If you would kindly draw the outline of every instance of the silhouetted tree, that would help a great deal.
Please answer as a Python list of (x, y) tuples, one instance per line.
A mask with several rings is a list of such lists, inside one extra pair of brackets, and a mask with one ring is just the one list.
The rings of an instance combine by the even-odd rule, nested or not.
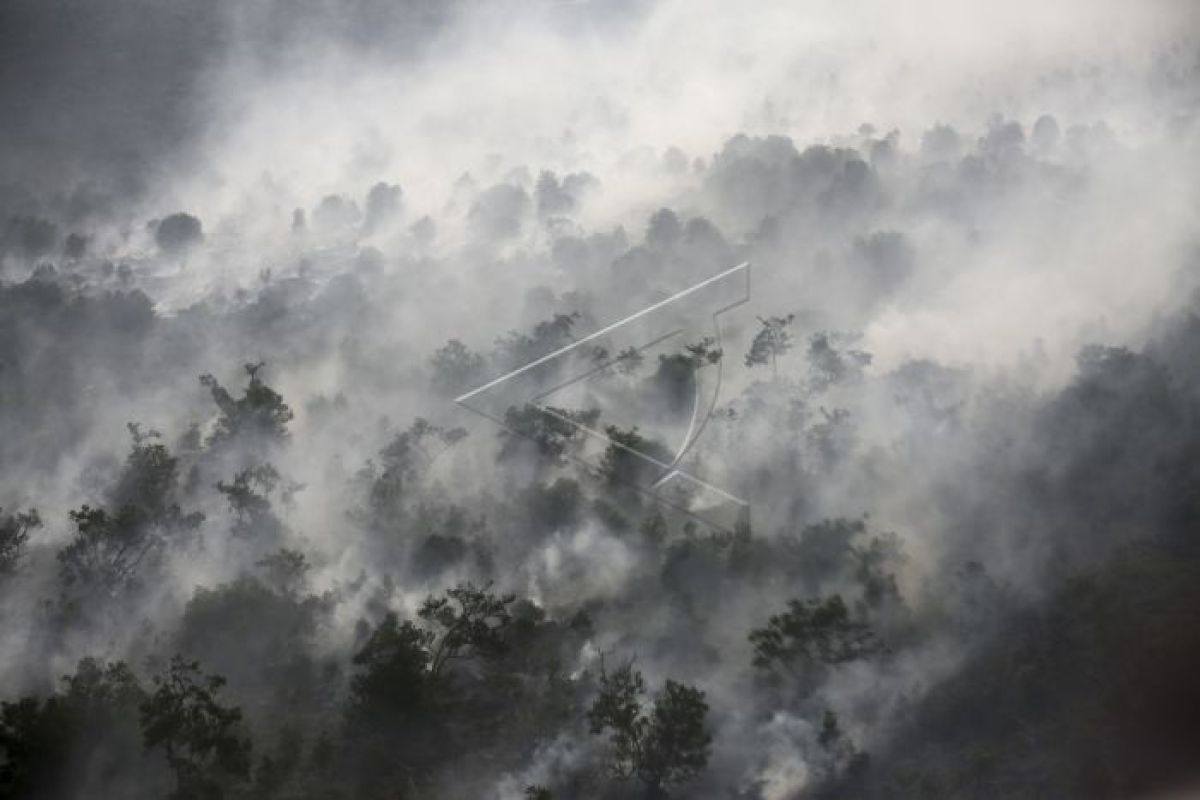
[(705, 726), (708, 708), (704, 692), (668, 679), (647, 713), (643, 705), (645, 683), (641, 673), (628, 664), (608, 674), (601, 663), (600, 690), (588, 713), (590, 730), (595, 736), (608, 731), (611, 748), (607, 765), (611, 775), (623, 779), (637, 777), (646, 786), (648, 798), (663, 797), (672, 789), (694, 778), (707, 766), (712, 739)]
[(811, 335), (806, 356), (808, 361), (809, 385), (815, 391), (822, 391), (834, 385), (861, 377), (863, 369), (871, 363), (872, 356), (868, 353), (843, 346), (845, 337), (826, 332)]
[(599, 409), (573, 410), (551, 407), (541, 407), (530, 404), (520, 408), (510, 407), (505, 414), (505, 430), (500, 433), (502, 445), (497, 459), (505, 460), (518, 454), (524, 441), (528, 440), (540, 456), (557, 464), (564, 463), (564, 459), (575, 451), (586, 435), (581, 428), (593, 428), (601, 416)]
[(453, 395), (472, 388), (472, 383), (481, 377), (485, 362), (482, 356), (470, 350), (459, 339), (451, 339), (430, 358), (430, 366), (433, 373), (432, 382), (434, 390), (446, 395)]
[(231, 483), (217, 482), (216, 489), (225, 497), (234, 516), (233, 534), (242, 537), (278, 537), (283, 529), (283, 523), (273, 514), (270, 496), (281, 479), (279, 472), (268, 462), (239, 471)]
[(601, 458), (601, 473), (610, 486), (637, 486), (646, 479), (661, 472), (660, 464), (669, 464), (673, 457), (662, 445), (641, 435), (637, 426), (624, 431), (616, 426), (606, 426), (605, 433), (610, 441)]
[(786, 671), (811, 679), (814, 670), (822, 666), (835, 666), (871, 656), (883, 652), (883, 645), (867, 624), (854, 620), (841, 596), (836, 593), (826, 599), (790, 600), (786, 612), (771, 617), (764, 628), (754, 630), (749, 637), (754, 649), (754, 666), (766, 669), (781, 667)]
[(298, 550), (283, 548), (257, 561), (256, 566), (260, 568), (268, 585), (281, 594), (289, 596), (297, 595), (305, 582), (310, 566), (304, 553)]
[(367, 197), (364, 224), (364, 231), (369, 234), (377, 231), (393, 220), (398, 216), (401, 209), (403, 194), (400, 186), (383, 182), (379, 182), (372, 186)]
[(145, 747), (149, 748), (162, 747), (176, 782), (172, 800), (221, 800), (231, 788), (249, 777), (251, 742), (241, 731), (242, 713), (240, 709), (219, 704), (217, 695), (225, 682), (221, 676), (203, 674), (198, 662), (188, 661), (177, 655), (172, 658), (166, 670), (154, 678), (155, 688), (140, 706)]
[(785, 317), (774, 316), (765, 318), (759, 317), (761, 328), (752, 341), (751, 347), (744, 360), (746, 367), (766, 364), (769, 360), (774, 374), (777, 374), (777, 358), (791, 349), (792, 345), (788, 329), (794, 318), (794, 314), (789, 314)]
[(194, 246), (203, 240), (202, 226), (199, 219), (187, 213), (179, 212), (168, 216), (162, 219), (155, 230), (155, 242), (164, 253), (173, 254), (179, 254)]
[(684, 352), (660, 355), (656, 371), (650, 379), (664, 402), (668, 410), (675, 414), (691, 411), (695, 392), (697, 371), (704, 367), (718, 364), (723, 354), (717, 346), (714, 337), (704, 337), (696, 342), (684, 346)]
[(506, 368), (511, 369), (519, 367), (566, 346), (572, 341), (572, 334), (575, 324), (582, 317), (577, 311), (566, 314), (559, 313), (548, 319), (537, 323), (528, 335), (511, 330), (506, 336), (497, 339), (494, 357)]
[(112, 509), (96, 508), (86, 505), (69, 513), (76, 528), (76, 535), (58, 554), (61, 576), (65, 584), (81, 591), (97, 590), (104, 594), (112, 594), (131, 584), (145, 559), (167, 542), (198, 528), (204, 519), (200, 512), (184, 513), (177, 502), (177, 461), (158, 440), (159, 436), (155, 431), (144, 432), (135, 423), (128, 426), (134, 442), (124, 468), (111, 494)]
[(41, 520), (35, 508), (25, 512), (17, 512), (13, 514), (4, 514), (0, 507), (0, 575), (10, 574), (15, 571), (24, 554), (30, 531), (41, 527)]
[(497, 595), (490, 592), (490, 584), (479, 588), (468, 582), (449, 590), (441, 597), (427, 597), (417, 615), (436, 631), (436, 639), (432, 647), (429, 669), (433, 678), (438, 679), (447, 663), (453, 660), (502, 655), (506, 648), (503, 630), (512, 619), (508, 608), (516, 598), (513, 594)]
[(860, 772), (866, 768), (869, 760), (867, 754), (859, 750), (841, 727), (836, 713), (827, 709), (823, 714), (817, 740), (824, 757), (823, 763), (819, 764), (819, 773), (824, 780), (829, 780), (842, 774)]
[(145, 695), (125, 663), (103, 663), (87, 657), (79, 662), (74, 674), (62, 677), (62, 688), (43, 701), (30, 696), (15, 702), (0, 702), (0, 798), (65, 798), (78, 796), (84, 791), (116, 797), (135, 788), (136, 776), (145, 770), (136, 744), (138, 707)]
[(667, 208), (662, 208), (652, 214), (648, 222), (646, 236), (646, 242), (650, 247), (661, 250), (668, 249), (678, 242), (682, 234), (682, 227), (678, 217), (673, 211)]
[(393, 527), (409, 514), (408, 504), (414, 499), (418, 488), (437, 459), (468, 435), (463, 428), (442, 428), (418, 417), (409, 428), (397, 435), (380, 453), (380, 469), (370, 461), (358, 477), (367, 484), (367, 503), (370, 521), (374, 526), (384, 528)]
[(429, 666), (432, 659), (430, 650), (435, 635), (408, 621), (401, 622), (394, 613), (388, 613), (353, 657), (353, 665), (360, 668), (351, 681), (351, 714), (363, 716), (385, 713), (407, 715), (430, 708), (433, 701), (427, 690), (430, 683)]
[(69, 515), (76, 528), (75, 537), (58, 554), (61, 576), (66, 585), (100, 589), (108, 593), (114, 592), (132, 581), (139, 566), (150, 551), (161, 543), (160, 539), (149, 534), (141, 524), (140, 518), (132, 507), (125, 507), (112, 516), (103, 509), (84, 505), (80, 509), (70, 511)]
[(241, 437), (249, 437), (251, 442), (260, 439), (267, 441), (282, 441), (288, 437), (287, 425), (293, 418), (293, 412), (280, 395), (263, 382), (259, 374), (265, 363), (260, 362), (256, 364), (245, 364), (244, 368), (249, 377), (249, 382), (242, 397), (236, 399), (211, 375), (202, 375), (199, 380), (210, 392), (221, 413), (217, 421), (216, 428), (209, 440), (210, 445), (222, 443)]

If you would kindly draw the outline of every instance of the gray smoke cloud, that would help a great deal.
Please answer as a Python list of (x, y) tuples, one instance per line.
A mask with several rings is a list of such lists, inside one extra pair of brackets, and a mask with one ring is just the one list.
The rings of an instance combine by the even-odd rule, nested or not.
[[(178, 651), (226, 677), (260, 756), (283, 751), (283, 722), (304, 732), (305, 747), (339, 738), (361, 666), (353, 661), (390, 612), (415, 620), (425, 597), (467, 581), (515, 594), (522, 641), (497, 693), (530, 699), (507, 740), (456, 758), (444, 751), (419, 789), (434, 797), (519, 797), (534, 784), (566, 797), (636, 797), (637, 786), (604, 778), (605, 741), (587, 731), (600, 668), (634, 660), (652, 690), (677, 680), (705, 691), (713, 750), (705, 772), (678, 797), (1136, 796), (1186, 785), (1194, 729), (1135, 714), (1137, 747), (1119, 777), (1070, 777), (1122, 738), (1093, 739), (1074, 728), (1144, 692), (1152, 709), (1180, 685), (1134, 660), (1099, 670), (1105, 712), (1087, 707), (1055, 669), (1135, 645), (1134, 607), (1167, 620), (1186, 617), (1197, 477), (1200, 13), (1190, 2), (826, 3), (732, 5), (704, 0), (433, 2), (14, 3), (0, 8), (0, 529), (6, 548), (27, 508), (41, 516), (11, 569), (0, 559), (0, 688), (4, 697), (44, 696), (85, 657), (126, 661), (145, 684)], [(750, 302), (722, 317), (719, 402), (684, 466), (748, 502), (749, 521), (732, 532), (705, 526), (701, 496), (672, 494), (673, 508), (621, 487), (619, 452), (513, 407), (501, 427), (454, 404), (454, 397), (745, 260), (754, 269)], [(573, 387), (566, 410), (595, 427), (638, 425), (649, 446), (664, 448), (708, 363), (672, 338)], [(767, 675), (748, 636), (797, 601), (837, 594), (887, 649), (800, 677)], [(111, 528), (163, 537), (131, 566), (136, 580), (91, 596), (63, 576), (69, 548), (90, 535), (70, 509), (149, 513)], [(114, 779), (99, 766), (140, 751), (115, 741), (53, 797), (171, 790), (167, 766), (150, 760)], [(385, 774), (330, 744), (342, 760), (310, 783), (368, 797)], [(1181, 621), (1151, 643), (1167, 664), (1195, 664)], [(154, 443), (174, 457), (169, 491), (137, 471)], [(559, 380), (602, 364), (624, 345), (572, 353)], [(291, 410), (271, 423), (244, 410), (268, 386)], [(756, 335), (776, 317), (788, 343), (753, 364)], [(249, 796), (302, 797), (300, 771), (269, 792), (259, 764)], [(487, 670), (470, 664), (458, 679), (481, 697)], [(1060, 619), (1114, 620), (1079, 632)], [(473, 695), (484, 730), (493, 706)], [(821, 727), (835, 710), (842, 739)], [(1146, 679), (1128, 690), (1120, 667)]]

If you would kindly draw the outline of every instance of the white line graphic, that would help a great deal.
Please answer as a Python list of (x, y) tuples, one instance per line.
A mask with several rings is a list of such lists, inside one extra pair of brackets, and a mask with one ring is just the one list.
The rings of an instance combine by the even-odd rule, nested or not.
[[(706, 407), (701, 398), (701, 385), (697, 382), (691, 416), (684, 438), (671, 460), (667, 462), (614, 440), (605, 433), (583, 425), (542, 402), (547, 397), (573, 384), (587, 379), (613, 365), (618, 359), (614, 358), (601, 365), (538, 393), (524, 402), (609, 446), (614, 446), (656, 467), (660, 473), (648, 489), (641, 486), (633, 487), (689, 516), (698, 516), (659, 494), (658, 490), (673, 480), (682, 479), (748, 512), (747, 502), (681, 469), (679, 464), (704, 430), (718, 399), (724, 358), (716, 361), (716, 382)], [(586, 336), (512, 370), (455, 398), (456, 403), (507, 428), (504, 421), (482, 409), (472, 407), (468, 402), (492, 389), (564, 356), (608, 334), (680, 301), (708, 287), (739, 275), (746, 277), (744, 295), (712, 312), (711, 316), (717, 347), (721, 346), (718, 316), (748, 301), (750, 294), (750, 262), (742, 262), (610, 324)], [(634, 349), (641, 351), (683, 332), (683, 328), (675, 328)], [(588, 467), (587, 461), (571, 456)], [(697, 517), (711, 526), (713, 521)]]

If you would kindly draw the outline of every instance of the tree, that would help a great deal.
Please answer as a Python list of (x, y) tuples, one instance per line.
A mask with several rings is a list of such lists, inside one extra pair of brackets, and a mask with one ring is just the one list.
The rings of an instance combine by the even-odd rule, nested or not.
[(140, 704), (144, 743), (147, 750), (162, 746), (176, 782), (172, 800), (219, 800), (226, 795), (226, 790), (249, 777), (251, 742), (241, 731), (242, 712), (239, 708), (220, 705), (216, 696), (226, 681), (220, 676), (203, 674), (198, 663), (175, 655), (171, 660), (168, 668), (154, 679), (155, 690)]
[(435, 390), (442, 394), (452, 396), (470, 387), (471, 383), (476, 380), (481, 373), (485, 363), (482, 356), (470, 350), (459, 339), (451, 339), (430, 358), (430, 366), (433, 372), (432, 383)]
[(80, 796), (83, 772), (89, 776), (87, 791), (116, 796), (129, 786), (109, 785), (108, 781), (118, 784), (143, 767), (132, 754), (140, 755), (137, 749), (123, 747), (127, 738), (136, 741), (136, 710), (145, 695), (128, 667), (123, 662), (105, 663), (87, 657), (79, 662), (74, 675), (62, 676), (62, 688), (43, 701), (31, 696), (15, 702), (0, 703), (0, 798)]
[(841, 382), (856, 380), (861, 377), (863, 370), (872, 362), (872, 356), (868, 352), (842, 347), (850, 337), (826, 332), (814, 334), (810, 338), (807, 354), (809, 378), (809, 383), (813, 391), (822, 391)]
[(270, 496), (281, 478), (279, 472), (268, 462), (239, 471), (231, 483), (217, 482), (216, 489), (224, 495), (234, 516), (233, 534), (240, 537), (258, 536), (276, 537), (283, 531), (283, 524), (272, 511)]
[(432, 649), (429, 670), (432, 677), (437, 680), (448, 662), (455, 660), (497, 656), (505, 653), (506, 645), (503, 633), (511, 618), (509, 607), (516, 599), (514, 594), (496, 595), (490, 592), (490, 584), (480, 588), (467, 581), (448, 591), (441, 597), (428, 596), (417, 614), (422, 620), (440, 630)]
[(577, 311), (566, 314), (556, 314), (549, 319), (537, 323), (529, 334), (511, 331), (503, 337), (497, 338), (493, 356), (505, 369), (515, 369), (565, 346), (573, 340), (572, 333), (574, 326), (581, 316)]
[(77, 530), (71, 542), (58, 553), (61, 580), (68, 586), (99, 590), (110, 595), (131, 584), (142, 561), (162, 540), (145, 532), (133, 508), (126, 506), (113, 515), (103, 509), (84, 505), (80, 509), (70, 511), (69, 515)]
[(511, 407), (506, 410), (504, 422), (505, 428), (500, 434), (502, 444), (497, 460), (506, 460), (518, 454), (522, 443), (526, 440), (531, 441), (539, 455), (557, 464), (563, 464), (568, 456), (575, 452), (579, 444), (584, 439), (582, 428), (591, 428), (596, 425), (601, 413), (599, 409), (575, 410), (528, 404), (520, 408)]
[(367, 196), (364, 223), (364, 232), (369, 234), (384, 228), (398, 217), (402, 207), (403, 193), (400, 186), (383, 182), (379, 182), (371, 187)]
[(380, 527), (393, 526), (407, 515), (407, 505), (416, 489), (439, 458), (468, 435), (463, 428), (442, 428), (418, 417), (407, 430), (400, 433), (379, 453), (382, 470), (377, 472), (375, 464), (370, 461), (360, 475), (360, 480), (368, 484), (367, 502), (371, 523)]
[(851, 775), (862, 772), (867, 766), (869, 758), (867, 753), (860, 751), (841, 727), (836, 713), (826, 708), (823, 714), (817, 740), (823, 755), (823, 762), (819, 766), (818, 774), (827, 782), (840, 775)]
[(172, 640), (173, 650), (187, 658), (204, 657), (208, 669), (224, 676), (241, 697), (254, 697), (256, 709), (265, 713), (304, 711), (328, 694), (328, 676), (321, 673), (323, 665), (313, 646), (316, 633), (332, 608), (332, 598), (302, 593), (297, 582), (284, 587), (273, 586), (254, 576), (242, 574), (230, 582), (211, 587), (197, 586), (185, 607)]
[(445, 738), (444, 715), (448, 702), (443, 688), (433, 681), (429, 671), (433, 634), (408, 620), (402, 621), (390, 611), (370, 634), (352, 659), (356, 671), (351, 678), (346, 720), (346, 739), (349, 749), (345, 752), (360, 783), (354, 796), (385, 797), (406, 796), (396, 787), (424, 782), (434, 767), (448, 756)]
[(390, 611), (353, 658), (353, 662), (360, 670), (351, 681), (352, 714), (373, 715), (383, 712), (404, 716), (431, 710), (434, 691), (440, 688), (448, 662), (482, 657), (495, 658), (507, 652), (504, 630), (511, 620), (509, 606), (516, 600), (514, 595), (496, 595), (487, 590), (491, 586), (477, 587), (468, 582), (449, 590), (441, 596), (428, 595), (417, 614), (424, 627), (407, 620), (402, 622)]
[(265, 363), (260, 362), (256, 364), (245, 364), (244, 368), (249, 377), (249, 382), (242, 397), (235, 399), (210, 373), (200, 376), (200, 383), (208, 388), (221, 413), (215, 430), (208, 441), (210, 445), (226, 442), (242, 437), (276, 442), (285, 440), (288, 436), (287, 425), (293, 418), (293, 412), (280, 395), (261, 380), (259, 374)]
[(431, 659), (430, 650), (434, 635), (409, 621), (400, 622), (396, 614), (389, 612), (353, 658), (353, 664), (362, 670), (351, 679), (352, 711), (371, 712), (386, 710), (406, 712), (420, 707), (426, 699), (423, 689), (427, 681)]
[(582, 511), (584, 496), (578, 482), (569, 478), (559, 477), (550, 485), (535, 483), (521, 493), (520, 498), (531, 524), (537, 531), (550, 532), (574, 526), (579, 521)]
[(262, 570), (266, 584), (279, 594), (291, 597), (297, 596), (305, 582), (310, 566), (304, 553), (298, 550), (282, 548), (256, 562), (256, 566)]
[(785, 317), (774, 316), (765, 318), (758, 318), (762, 327), (753, 340), (749, 351), (744, 358), (745, 365), (749, 367), (766, 364), (769, 360), (774, 374), (777, 374), (777, 358), (785, 354), (793, 346), (787, 329), (794, 320), (794, 314), (789, 314)]
[(125, 511), (141, 525), (161, 535), (170, 537), (196, 529), (205, 518), (200, 512), (184, 513), (179, 504), (178, 461), (161, 442), (161, 434), (153, 430), (143, 431), (138, 423), (127, 423), (132, 443), (121, 475), (108, 497), (110, 508)]
[(498, 596), (466, 582), (438, 597), (428, 596), (418, 613), (422, 625), (387, 614), (352, 659), (357, 671), (350, 681), (349, 735), (354, 751), (348, 756), (359, 763), (357, 771), (364, 783), (356, 793), (394, 797), (398, 786), (414, 787), (426, 783), (435, 770), (456, 753), (478, 744), (480, 730), (487, 728), (487, 711), (475, 706), (477, 698), (463, 693), (446, 668), (449, 663), (483, 657), (494, 659), (507, 651), (503, 633), (511, 618), (508, 607), (514, 600), (512, 595)]
[(155, 231), (155, 242), (164, 253), (173, 254), (180, 254), (202, 241), (203, 237), (202, 225), (199, 219), (187, 213), (181, 212), (169, 215), (160, 221)]
[(639, 350), (632, 346), (630, 346), (621, 350), (617, 355), (614, 362), (617, 372), (623, 375), (630, 375), (638, 371), (646, 360)]
[(594, 736), (608, 731), (611, 750), (607, 764), (610, 774), (620, 779), (636, 777), (645, 785), (648, 797), (665, 797), (670, 790), (691, 780), (707, 766), (711, 745), (711, 736), (705, 728), (708, 707), (703, 691), (668, 680), (647, 714), (642, 700), (646, 687), (642, 675), (629, 663), (611, 673), (606, 672), (602, 661), (599, 693), (588, 712), (589, 728)]
[(850, 617), (850, 612), (840, 595), (835, 594), (826, 599), (790, 600), (786, 612), (770, 617), (767, 626), (753, 631), (749, 637), (754, 649), (754, 665), (767, 670), (778, 666), (811, 679), (822, 666), (834, 666), (869, 657), (883, 651), (883, 646), (869, 626)]
[(657, 507), (652, 509), (648, 515), (644, 517), (639, 528), (640, 532), (647, 543), (654, 547), (660, 547), (666, 540), (669, 530), (666, 520)]
[(865, 545), (853, 547), (852, 552), (855, 564), (854, 575), (855, 581), (863, 588), (862, 604), (865, 609), (879, 610), (890, 604), (898, 605), (902, 602), (895, 574), (886, 570), (893, 566), (903, 564), (906, 560), (900, 538), (894, 532), (872, 537)]
[(799, 533), (783, 537), (781, 541), (781, 557), (788, 565), (789, 574), (798, 576), (807, 592), (816, 593), (824, 583), (842, 581), (854, 564), (855, 542), (867, 534), (866, 521), (859, 519), (834, 518), (821, 520), (804, 526)]
[(646, 242), (652, 249), (661, 250), (668, 250), (677, 243), (682, 234), (682, 227), (676, 214), (668, 208), (661, 208), (652, 214), (647, 225)]
[(723, 355), (723, 351), (717, 347), (715, 337), (707, 336), (694, 343), (685, 345), (687, 356), (696, 369), (706, 366), (718, 364)]
[(704, 367), (719, 364), (724, 352), (717, 346), (715, 337), (703, 337), (697, 342), (685, 345), (684, 352), (660, 355), (657, 368), (651, 379), (655, 388), (661, 396), (667, 407), (672, 413), (678, 414), (691, 410), (696, 386), (696, 373)]
[(24, 554), (30, 531), (41, 527), (41, 520), (36, 510), (5, 515), (0, 507), (0, 575), (13, 573)]
[(177, 461), (158, 440), (159, 434), (154, 431), (143, 432), (136, 423), (127, 425), (134, 442), (123, 471), (110, 495), (111, 508), (84, 506), (68, 513), (76, 528), (76, 535), (58, 554), (61, 578), (66, 585), (111, 595), (131, 584), (145, 559), (169, 540), (197, 529), (205, 518), (200, 512), (184, 513), (177, 502)]
[(666, 465), (672, 461), (672, 455), (662, 445), (641, 435), (636, 425), (626, 431), (612, 425), (606, 427), (605, 432), (609, 442), (601, 458), (601, 473), (610, 486), (624, 485), (635, 486), (651, 475), (657, 475), (662, 469), (649, 458)]

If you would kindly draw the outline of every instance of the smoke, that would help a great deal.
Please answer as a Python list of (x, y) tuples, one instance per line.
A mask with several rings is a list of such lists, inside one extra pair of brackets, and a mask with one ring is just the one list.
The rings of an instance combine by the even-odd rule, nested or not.
[[(426, 596), (469, 579), (535, 602), (575, 694), (592, 690), (600, 655), (635, 661), (651, 687), (684, 680), (707, 692), (715, 753), (693, 796), (794, 797), (852, 773), (857, 750), (904, 754), (914, 709), (1005, 641), (1014, 615), (1057, 602), (1066, 576), (1101, 566), (1131, 543), (1182, 529), (1195, 437), (1200, 11), (1185, 1), (1116, 2), (720, 3), (710, 0), (146, 4), (11, 3), (0, 17), (0, 510), (38, 508), (43, 518), (18, 573), (5, 577), (0, 683), (6, 697), (46, 691), (84, 655), (158, 665), (179, 649), (225, 672), (257, 735), (281, 685), (306, 698), (297, 719), (333, 718), (348, 694), (353, 654), (389, 610), (413, 619)], [(553, 431), (531, 444), (454, 404), (453, 397), (744, 260), (752, 264), (751, 302), (722, 316), (719, 404), (689, 459), (751, 508), (749, 530), (718, 531), (607, 482), (601, 444)], [(68, 509), (109, 507), (130, 472), (128, 422), (156, 430), (178, 464), (167, 505), (205, 518), (144, 563), (145, 583), (125, 600), (68, 623), (59, 554), (79, 533)], [(764, 679), (748, 636), (794, 600), (837, 593), (890, 645), (887, 657), (817, 674), (808, 690)], [(607, 791), (582, 714), (567, 720), (552, 717), (514, 757), (442, 771), (443, 796), (519, 796), (528, 784), (586, 793)], [(684, 342), (648, 348), (640, 371), (604, 370), (577, 393), (608, 425), (633, 420), (652, 439), (664, 396), (692, 387), (669, 371)], [(225, 400), (251, 396), (259, 376), (291, 409), (277, 436), (230, 435)], [(743, 360), (764, 318), (786, 317), (790, 345), (757, 366)], [(304, 570), (268, 591), (271, 557), (285, 547), (305, 554)], [(821, 740), (826, 710), (836, 710), (845, 739)]]

